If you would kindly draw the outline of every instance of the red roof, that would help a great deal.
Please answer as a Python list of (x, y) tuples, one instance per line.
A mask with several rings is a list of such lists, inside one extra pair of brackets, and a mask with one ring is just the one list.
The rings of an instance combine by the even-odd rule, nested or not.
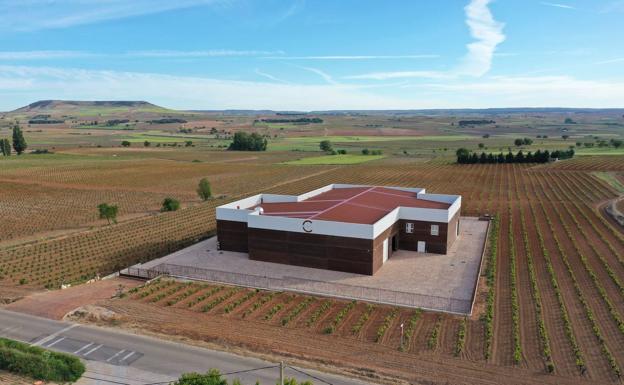
[(333, 189), (300, 202), (264, 203), (257, 205), (263, 208), (263, 215), (268, 215), (307, 219), (313, 219), (364, 224), (373, 224), (399, 206), (420, 208), (443, 209), (448, 209), (450, 204), (417, 198), (417, 193), (381, 187), (351, 187)]

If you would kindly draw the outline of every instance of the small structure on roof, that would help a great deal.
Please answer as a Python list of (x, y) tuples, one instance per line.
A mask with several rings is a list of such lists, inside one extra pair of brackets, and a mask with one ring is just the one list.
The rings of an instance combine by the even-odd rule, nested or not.
[(216, 212), (219, 247), (223, 250), (249, 253), (250, 259), (301, 266), (372, 275), (392, 256), (392, 252), (401, 249), (432, 253), (445, 254), (459, 234), (459, 219), (461, 204), (461, 195), (428, 194), (421, 188), (387, 187), (361, 185), (333, 184), (298, 196), (269, 194), (260, 194), (217, 207)]

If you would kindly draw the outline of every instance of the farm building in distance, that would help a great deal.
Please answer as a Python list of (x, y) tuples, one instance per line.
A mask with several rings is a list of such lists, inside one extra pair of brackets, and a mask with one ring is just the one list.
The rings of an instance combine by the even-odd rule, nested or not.
[(247, 252), (251, 260), (256, 260), (354, 273), (372, 275), (392, 256), (393, 251), (400, 249), (432, 253), (445, 254), (459, 235), (461, 196), (457, 195), (428, 194), (421, 188), (386, 187), (341, 184), (333, 184), (298, 196), (267, 194), (260, 194), (220, 206), (216, 209), (218, 242), (220, 250)]

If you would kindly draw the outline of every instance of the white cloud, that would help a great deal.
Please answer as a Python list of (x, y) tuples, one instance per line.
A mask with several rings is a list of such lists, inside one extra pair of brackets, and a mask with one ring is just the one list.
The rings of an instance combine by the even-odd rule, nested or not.
[(272, 56), (264, 57), (264, 59), (296, 60), (366, 60), (407, 59), (426, 59), (439, 58), (441, 55), (433, 54), (418, 54), (416, 55), (336, 55), (314, 56)]
[(310, 72), (314, 73), (318, 75), (322, 78), (329, 84), (337, 84), (337, 83), (332, 77), (332, 76), (325, 72), (319, 69), (310, 67), (299, 67)]
[(378, 109), (432, 107), (432, 100), (403, 99), (391, 96), (380, 96), (366, 91), (366, 87), (335, 84), (320, 85), (278, 84), (273, 82), (220, 80), (209, 78), (142, 73), (72, 69), (63, 69), (51, 67), (0, 66), (0, 109), (13, 109), (40, 99), (97, 100), (145, 100), (168, 107), (183, 109), (265, 109), (288, 110), (355, 109)]
[(468, 51), (457, 71), (461, 74), (476, 76), (482, 76), (490, 70), (493, 56), (497, 46), (503, 42), (506, 38), (503, 32), (504, 24), (498, 22), (494, 19), (489, 7), (490, 0), (473, 0), (465, 7), (466, 17), (466, 22), (469, 28), (471, 36), (477, 41), (469, 43), (467, 47)]
[(452, 74), (447, 72), (435, 71), (396, 71), (392, 72), (376, 72), (358, 75), (352, 75), (344, 77), (347, 79), (376, 80), (383, 80), (405, 78), (418, 78), (441, 79), (448, 79), (456, 77)]
[(576, 9), (576, 7), (569, 5), (560, 3), (542, 2), (539, 4), (546, 6), (558, 8), (567, 9), (572, 9), (570, 10)]
[(214, 50), (179, 51), (175, 50), (158, 50), (138, 51), (134, 51), (126, 53), (125, 56), (135, 57), (158, 58), (174, 58), (179, 57), (192, 58), (209, 57), (252, 56), (275, 55), (283, 55), (284, 51), (269, 51), (247, 50), (236, 50), (216, 49)]
[(290, 82), (280, 79), (268, 73), (262, 71), (258, 69), (257, 68), (254, 72), (258, 75), (262, 76), (262, 77), (266, 78), (275, 82), (286, 84), (291, 84)]
[(504, 24), (495, 20), (489, 8), (490, 0), (473, 0), (464, 8), (466, 15), (466, 21), (471, 35), (475, 40), (467, 45), (467, 52), (457, 67), (450, 71), (432, 71), (428, 70), (375, 72), (357, 75), (352, 75), (344, 78), (378, 80), (404, 78), (429, 78), (433, 79), (450, 78), (461, 76), (469, 76), (480, 77), (487, 73), (491, 68), (493, 56), (498, 45), (504, 41), (506, 37), (503, 33)]
[(2, 22), (0, 29), (16, 31), (28, 31), (52, 28), (64, 28), (74, 26), (155, 13), (216, 3), (223, 0), (133, 0), (37, 0), (0, 0), (0, 15), (2, 15)]
[(608, 64), (624, 62), (624, 57), (620, 57), (622, 58), (616, 58), (602, 61), (596, 62), (594, 63), (596, 64)]
[(39, 51), (0, 51), (0, 60), (39, 60), (56, 59), (73, 58), (88, 57), (99, 56), (99, 55), (87, 52), (79, 51), (66, 51), (43, 50)]
[[(456, 96), (455, 103), (464, 101), (464, 105), (478, 108), (495, 107), (561, 107), (622, 108), (622, 100), (624, 100), (624, 81), (618, 80), (583, 80), (568, 76), (528, 76), (516, 77), (500, 76), (487, 78), (472, 82), (441, 83), (418, 86), (443, 94)], [(593, 95), (589, 99), (588, 95)]]

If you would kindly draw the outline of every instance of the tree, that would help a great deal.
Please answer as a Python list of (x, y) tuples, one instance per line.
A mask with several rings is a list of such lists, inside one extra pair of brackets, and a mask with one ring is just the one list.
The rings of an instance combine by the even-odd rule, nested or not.
[(107, 219), (109, 226), (111, 223), (117, 223), (116, 217), (117, 217), (118, 210), (118, 206), (114, 205), (110, 205), (106, 203), (101, 203), (103, 204), (98, 205), (99, 215), (100, 219)]
[(327, 140), (324, 140), (319, 143), (319, 145), (320, 149), (325, 152), (330, 152), (334, 149), (333, 148), (331, 141)]
[(131, 145), (131, 143), (129, 141), (125, 140), (121, 142), (121, 145), (124, 147), (130, 147)]
[(616, 148), (620, 148), (624, 143), (622, 140), (618, 139), (611, 139), (610, 141), (611, 145)]
[(490, 134), (486, 134), (482, 135), (482, 137), (486, 139), (490, 137)]
[(17, 123), (13, 128), (13, 147), (15, 151), (18, 155), (20, 155), (26, 150), (27, 146), (27, 144), (24, 138), (21, 128)]
[(523, 145), (524, 142), (523, 139), (518, 138), (517, 140), (516, 138), (514, 142), (515, 146), (519, 146)]
[(463, 164), (468, 163), (470, 155), (470, 151), (468, 149), (464, 148), (460, 148), (456, 150), (457, 162), (461, 164)]
[(569, 138), (569, 135), (565, 134), (567, 135), (562, 135), (562, 137), (565, 141), (566, 140)]
[(162, 204), (161, 212), (177, 211), (180, 207), (180, 202), (177, 200), (173, 198), (168, 197), (166, 198), (165, 198)]
[(243, 151), (266, 151), (267, 145), (267, 140), (257, 133), (253, 133), (249, 134), (245, 132), (236, 132), (234, 135), (233, 140), (228, 149), (228, 150)]
[(198, 187), (197, 192), (200, 198), (204, 201), (206, 201), (212, 197), (211, 188), (210, 183), (207, 178), (202, 178), (199, 183)]
[(150, 142), (146, 140), (145, 142), (144, 140), (144, 147), (148, 147), (152, 144)]
[(363, 148), (361, 152), (362, 154), (363, 155), (368, 155), (370, 154), (370, 150), (368, 148), (364, 148), (364, 150)]
[(191, 147), (193, 144), (193, 142), (189, 140), (185, 142), (185, 146), (187, 147)]
[(479, 143), (478, 146), (481, 150), (482, 149), (485, 147), (484, 143)]
[(11, 144), (9, 140), (5, 138), (0, 140), (0, 153), (1, 151), (4, 156), (10, 156), (11, 154)]

